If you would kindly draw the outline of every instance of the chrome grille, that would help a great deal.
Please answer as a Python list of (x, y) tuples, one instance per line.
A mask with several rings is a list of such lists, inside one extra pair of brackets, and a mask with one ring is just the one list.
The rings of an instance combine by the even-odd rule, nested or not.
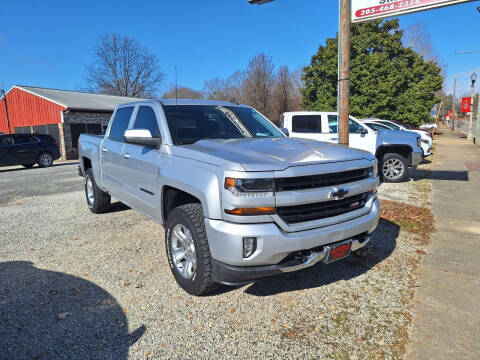
[(280, 218), (288, 224), (293, 224), (297, 223), (317, 220), (344, 214), (364, 207), (368, 199), (369, 192), (357, 195), (351, 196), (343, 199), (327, 201), (316, 203), (281, 207), (277, 207), (276, 211)]
[(288, 191), (301, 190), (339, 185), (353, 182), (365, 179), (367, 179), (372, 168), (368, 168), (358, 169), (335, 173), (331, 173), (307, 176), (279, 178), (275, 178), (275, 191), (279, 192), (282, 191)]

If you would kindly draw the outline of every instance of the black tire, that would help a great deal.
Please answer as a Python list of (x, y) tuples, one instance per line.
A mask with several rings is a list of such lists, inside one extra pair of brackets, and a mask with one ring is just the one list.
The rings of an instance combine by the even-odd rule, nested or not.
[(26, 168), (31, 168), (36, 164), (23, 164), (22, 166)]
[(406, 180), (408, 175), (408, 164), (406, 159), (402, 155), (395, 153), (386, 153), (383, 157), (380, 169), (381, 176), (383, 181), (387, 183), (395, 183), (402, 182)]
[[(172, 210), (167, 219), (165, 229), (165, 239), (167, 256), (171, 271), (175, 279), (182, 289), (191, 295), (200, 296), (205, 295), (216, 289), (219, 285), (213, 281), (211, 256), (207, 236), (205, 229), (203, 210), (201, 204), (195, 203), (189, 203), (178, 207)], [(196, 267), (191, 278), (185, 278), (175, 264), (172, 254), (173, 250), (172, 243), (173, 229), (179, 225), (186, 227), (190, 233), (194, 244), (196, 261)]]
[[(107, 193), (101, 190), (97, 185), (95, 181), (92, 169), (88, 169), (86, 172), (84, 181), (85, 193), (88, 207), (92, 213), (98, 214), (107, 212), (111, 206), (111, 196)], [(91, 182), (91, 191), (92, 189), (91, 197), (89, 197), (89, 192), (88, 188), (89, 186), (89, 182)]]
[(47, 152), (43, 152), (39, 154), (37, 158), (37, 164), (41, 167), (43, 168), (52, 166), (53, 164), (53, 157), (51, 153)]

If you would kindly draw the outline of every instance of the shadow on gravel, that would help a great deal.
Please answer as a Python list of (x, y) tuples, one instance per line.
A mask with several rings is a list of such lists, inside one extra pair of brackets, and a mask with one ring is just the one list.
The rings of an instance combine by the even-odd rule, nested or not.
[(0, 359), (51, 359), (55, 358), (68, 359), (127, 359), (129, 347), (135, 343), (146, 332), (143, 326), (128, 335), (128, 323), (121, 307), (111, 295), (93, 283), (67, 274), (35, 268), (31, 262), (2, 262), (0, 268)]
[(129, 207), (121, 202), (114, 202), (116, 203), (112, 203), (108, 213), (112, 213), (126, 211), (132, 209)]
[[(37, 165), (36, 165), (32, 168), (26, 168), (22, 166), (12, 168), (4, 169), (0, 169), (0, 173), (9, 172), (24, 171), (28, 172), (29, 171), (33, 171), (43, 169), (49, 169), (47, 168), (42, 168)], [(53, 164), (50, 168), (60, 167), (63, 166), (77, 165), (80, 163), (76, 162), (71, 162), (69, 163), (63, 163)]]
[(245, 293), (256, 296), (269, 296), (286, 292), (319, 287), (343, 280), (349, 280), (365, 273), (377, 264), (381, 262), (388, 257), (392, 253), (396, 246), (396, 240), (399, 234), (399, 226), (382, 218), (379, 224), (373, 235), (372, 239), (368, 245), (362, 249), (360, 255), (352, 255), (345, 259), (327, 265), (321, 263), (307, 269), (283, 275), (278, 275), (255, 283), (246, 289)]

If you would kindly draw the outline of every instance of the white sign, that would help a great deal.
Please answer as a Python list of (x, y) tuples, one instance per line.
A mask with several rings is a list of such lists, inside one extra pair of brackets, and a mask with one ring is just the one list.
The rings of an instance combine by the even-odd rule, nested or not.
[(478, 1), (476, 0), (352, 0), (352, 23), (355, 23), (395, 16), (446, 6), (473, 1)]

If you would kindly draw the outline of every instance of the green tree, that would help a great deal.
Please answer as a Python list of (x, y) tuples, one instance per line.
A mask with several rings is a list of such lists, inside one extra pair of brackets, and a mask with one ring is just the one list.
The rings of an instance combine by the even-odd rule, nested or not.
[[(427, 61), (410, 47), (405, 47), (402, 43), (403, 30), (400, 29), (398, 19), (387, 21), (376, 21), (352, 26), (351, 39), (351, 50), (350, 103), (352, 115), (359, 117), (375, 117), (402, 121), (414, 125), (418, 125), (430, 120), (430, 110), (439, 101), (434, 94), (442, 88), (443, 80), (440, 67), (434, 61)], [(327, 38), (325, 46), (320, 46), (318, 52), (312, 57), (311, 64), (304, 68), (303, 79), (305, 87), (302, 92), (304, 105), (308, 110), (330, 111), (336, 109), (337, 99), (337, 72), (338, 62), (337, 55), (338, 43), (337, 38)]]

